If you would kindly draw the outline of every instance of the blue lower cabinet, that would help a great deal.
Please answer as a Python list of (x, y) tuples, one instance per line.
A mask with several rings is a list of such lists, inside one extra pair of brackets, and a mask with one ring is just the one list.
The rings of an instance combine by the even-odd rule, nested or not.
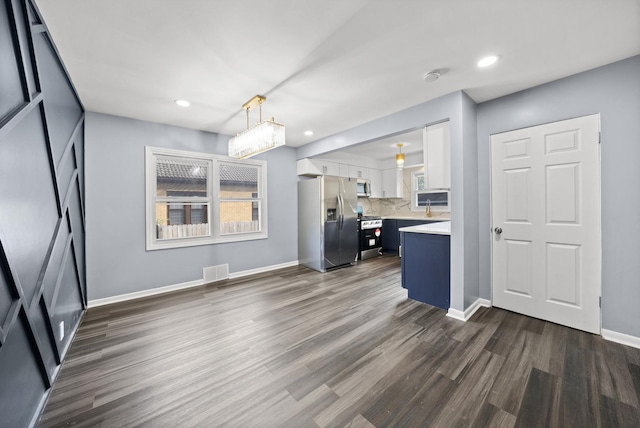
[(444, 309), (449, 309), (450, 305), (450, 236), (447, 235), (401, 232), (402, 253), (401, 264), (402, 286), (407, 289), (409, 298)]

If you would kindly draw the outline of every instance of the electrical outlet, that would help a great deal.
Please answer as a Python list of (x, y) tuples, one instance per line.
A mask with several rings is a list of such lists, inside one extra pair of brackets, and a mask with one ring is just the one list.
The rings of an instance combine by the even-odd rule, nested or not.
[(63, 340), (65, 335), (64, 322), (65, 321), (61, 321), (59, 324), (59, 336), (60, 340)]

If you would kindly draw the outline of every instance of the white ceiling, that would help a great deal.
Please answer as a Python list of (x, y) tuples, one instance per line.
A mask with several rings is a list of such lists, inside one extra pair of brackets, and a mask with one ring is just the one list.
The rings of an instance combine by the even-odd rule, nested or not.
[[(339, 1), (249, 0), (236, 1), (170, 0), (36, 0), (86, 110), (233, 135), (247, 127), (242, 104), (257, 94), (268, 96), (263, 108), (265, 118), (271, 116), (286, 125), (287, 145), (298, 146), (457, 90), (464, 90), (478, 103), (635, 55), (640, 54), (640, 0), (406, 0), (402, 1), (368, 0)], [(491, 52), (501, 55), (501, 61), (488, 69), (477, 69), (476, 60)], [(423, 74), (434, 69), (443, 70), (442, 77), (434, 83), (424, 83)], [(185, 98), (193, 104), (188, 108), (179, 108), (172, 101)], [(304, 130), (314, 130), (314, 137), (303, 136)]]
[(367, 160), (373, 160), (379, 162), (391, 161), (392, 166), (395, 165), (395, 154), (399, 152), (397, 145), (399, 143), (403, 143), (402, 152), (406, 155), (419, 154), (422, 158), (423, 146), (423, 128), (420, 129), (367, 143), (357, 145), (337, 151), (323, 154), (316, 157), (320, 158), (348, 163), (365, 164)]

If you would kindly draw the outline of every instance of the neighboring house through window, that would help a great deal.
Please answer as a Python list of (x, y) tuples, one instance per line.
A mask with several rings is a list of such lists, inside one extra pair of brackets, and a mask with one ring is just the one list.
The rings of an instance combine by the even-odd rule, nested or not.
[(147, 203), (147, 250), (209, 244), (256, 239), (267, 238), (266, 205), (266, 162), (254, 160), (231, 160), (227, 157), (166, 149), (146, 147)]

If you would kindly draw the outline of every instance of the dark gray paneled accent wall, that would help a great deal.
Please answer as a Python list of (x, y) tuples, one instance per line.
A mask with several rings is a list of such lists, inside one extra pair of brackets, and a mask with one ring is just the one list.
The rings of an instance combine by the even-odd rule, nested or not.
[(640, 179), (640, 55), (495, 100), (478, 105), (478, 176), (480, 236), (480, 296), (490, 299), (491, 293), (490, 154), (490, 135), (521, 128), (582, 116), (599, 113), (601, 121), (602, 264), (602, 328), (640, 337), (640, 312), (637, 307), (640, 300), (640, 193), (638, 186)]
[(202, 268), (227, 263), (231, 273), (297, 261), (297, 177), (295, 149), (285, 146), (264, 153), (255, 157), (267, 161), (268, 239), (149, 251), (145, 250), (145, 145), (196, 152), (226, 155), (229, 136), (96, 113), (88, 112), (86, 118), (86, 178), (87, 200), (86, 208), (87, 230), (87, 279), (89, 300), (118, 296), (202, 279)]
[(84, 111), (36, 8), (28, 0), (2, 0), (0, 7), (0, 427), (24, 427), (34, 423), (48, 393), (86, 306), (84, 246), (83, 157)]

